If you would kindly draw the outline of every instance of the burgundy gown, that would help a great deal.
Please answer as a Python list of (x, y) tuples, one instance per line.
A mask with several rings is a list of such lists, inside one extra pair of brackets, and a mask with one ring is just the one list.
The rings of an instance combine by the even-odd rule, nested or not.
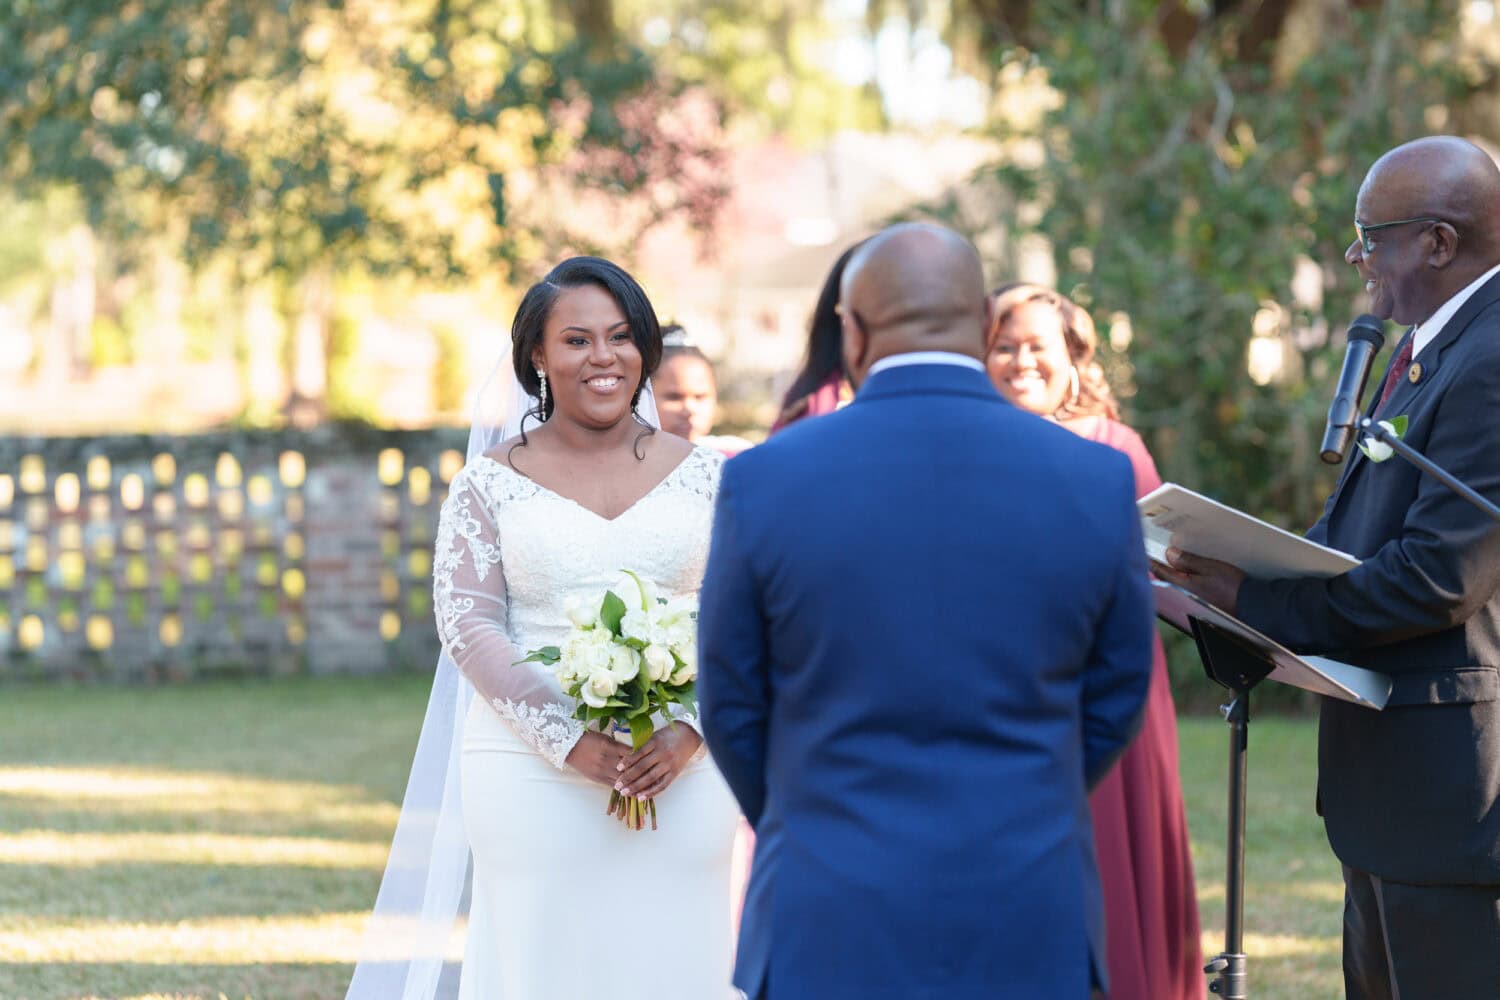
[[(1163, 648), (1159, 636), (1154, 642), (1153, 673), (1139, 734), (1089, 797), (1106, 913), (1109, 1000), (1203, 1000), (1205, 991), (1195, 887), (1178, 765), (1179, 761), (1175, 714)], [(1153, 459), (1139, 436), (1124, 424), (1101, 417), (1084, 436), (1124, 452), (1133, 464), (1138, 498), (1161, 484)]]

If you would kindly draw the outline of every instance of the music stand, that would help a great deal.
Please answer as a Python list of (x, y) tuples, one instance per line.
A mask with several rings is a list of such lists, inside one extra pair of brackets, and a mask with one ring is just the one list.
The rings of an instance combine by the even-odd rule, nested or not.
[(1210, 992), (1230, 1000), (1247, 1000), (1248, 958), (1243, 949), (1243, 920), (1246, 789), (1250, 690), (1266, 679), (1381, 710), (1390, 694), (1391, 680), (1382, 674), (1319, 657), (1299, 657), (1237, 619), (1182, 588), (1161, 580), (1152, 580), (1158, 617), (1193, 637), (1207, 676), (1231, 692), (1231, 700), (1220, 709), (1230, 727), (1225, 942), (1224, 950), (1205, 965)]

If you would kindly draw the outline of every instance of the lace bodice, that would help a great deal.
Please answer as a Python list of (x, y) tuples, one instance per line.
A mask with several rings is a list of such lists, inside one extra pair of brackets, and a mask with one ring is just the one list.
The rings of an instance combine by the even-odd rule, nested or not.
[(571, 718), (574, 701), (563, 693), (550, 668), (535, 664), (514, 664), (532, 649), (561, 643), (569, 628), (565, 610), (569, 597), (600, 594), (628, 568), (653, 581), (664, 596), (698, 592), (708, 553), (714, 500), (723, 459), (718, 453), (697, 447), (661, 483), (613, 520), (606, 519), (487, 456), (476, 457), (455, 476), (441, 512), (434, 559), (435, 610), (440, 641), (476, 690), (533, 747), (559, 769), (584, 731), (583, 724)]

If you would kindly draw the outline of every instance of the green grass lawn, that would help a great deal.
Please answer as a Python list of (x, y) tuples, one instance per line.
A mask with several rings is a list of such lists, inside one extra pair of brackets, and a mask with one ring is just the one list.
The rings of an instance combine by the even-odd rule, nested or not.
[[(159, 689), (0, 688), (0, 999), (192, 997), (269, 1000), (341, 997), (358, 947), (364, 913), (373, 900), (426, 698), (427, 682), (415, 677), (203, 684)], [(1247, 922), (1253, 996), (1305, 1000), (1338, 997), (1339, 874), (1312, 809), (1313, 722), (1270, 719), (1252, 724)], [(1190, 719), (1181, 725), (1183, 775), (1189, 806), (1207, 955), (1222, 948), (1226, 727), (1216, 719)]]

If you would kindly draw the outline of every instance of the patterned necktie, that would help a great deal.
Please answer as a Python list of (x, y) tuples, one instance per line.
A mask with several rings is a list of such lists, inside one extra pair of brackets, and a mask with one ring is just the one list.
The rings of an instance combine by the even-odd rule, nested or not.
[(1381, 410), (1399, 382), (1404, 376), (1413, 359), (1413, 353), (1414, 333), (1404, 340), (1401, 348), (1390, 366), (1376, 410), (1377, 414)]

